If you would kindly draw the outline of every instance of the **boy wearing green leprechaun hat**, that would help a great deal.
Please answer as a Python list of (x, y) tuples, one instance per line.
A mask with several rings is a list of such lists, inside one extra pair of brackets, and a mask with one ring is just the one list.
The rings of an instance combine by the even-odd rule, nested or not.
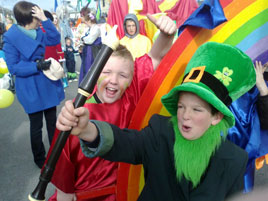
[(71, 101), (66, 102), (57, 120), (57, 129), (64, 131), (72, 129), (71, 133), (78, 136), (81, 140), (81, 144), (84, 154), (89, 157), (100, 156), (108, 160), (125, 162), (135, 164), (143, 164), (145, 175), (145, 185), (138, 200), (151, 201), (162, 200), (175, 201), (220, 201), (225, 200), (234, 194), (243, 190), (243, 178), (248, 158), (246, 152), (226, 139), (227, 130), (234, 125), (235, 120), (233, 115), (227, 106), (254, 86), (256, 79), (254, 67), (250, 58), (237, 48), (229, 45), (212, 42), (208, 42), (199, 47), (188, 64), (185, 73), (184, 79), (182, 84), (173, 88), (168, 94), (162, 97), (162, 103), (172, 117), (165, 117), (157, 114), (152, 116), (147, 127), (139, 131), (126, 129), (122, 130), (115, 126), (101, 121), (88, 120), (89, 113), (86, 108), (74, 108)]

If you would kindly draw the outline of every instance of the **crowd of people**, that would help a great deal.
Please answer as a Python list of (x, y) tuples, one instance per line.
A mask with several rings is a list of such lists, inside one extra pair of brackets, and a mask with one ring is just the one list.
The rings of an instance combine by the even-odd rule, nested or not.
[[(245, 174), (249, 171), (248, 166), (251, 162), (243, 144), (246, 140), (234, 130), (240, 126), (242, 120), (236, 112), (242, 106), (239, 101), (241, 96), (254, 97), (254, 103), (259, 120), (259, 130), (268, 130), (268, 89), (264, 74), (268, 66), (258, 61), (253, 62), (244, 52), (230, 45), (213, 42), (207, 42), (199, 47), (187, 65), (182, 83), (174, 88), (160, 100), (171, 116), (167, 117), (156, 114), (152, 116), (147, 126), (141, 131), (126, 129), (129, 125), (139, 99), (162, 59), (169, 51), (173, 44), (177, 28), (173, 20), (164, 15), (157, 18), (147, 13), (147, 18), (158, 28), (159, 34), (155, 42), (139, 33), (139, 22), (135, 14), (130, 13), (125, 16), (123, 24), (125, 34), (105, 65), (97, 81), (94, 91), (87, 99), (83, 107), (74, 108), (72, 100), (66, 101), (57, 118), (57, 107), (65, 99), (64, 86), (65, 75), (69, 82), (79, 81), (77, 87), (89, 70), (105, 39), (109, 33), (108, 29), (103, 33), (97, 21), (96, 14), (87, 5), (80, 10), (80, 25), (66, 17), (66, 11), (49, 12), (28, 1), (20, 1), (13, 6), (14, 17), (6, 17), (6, 23), (0, 22), (0, 48), (3, 52), (9, 72), (15, 79), (15, 93), (29, 119), (31, 147), (34, 163), (43, 170), (61, 131), (72, 130), (57, 162), (51, 182), (55, 187), (55, 193), (48, 199), (52, 201), (75, 201), (79, 193), (88, 192), (92, 196), (84, 200), (113, 201), (117, 200), (116, 191), (106, 194), (97, 194), (100, 189), (117, 186), (119, 163), (142, 164), (144, 168), (145, 185), (138, 200), (204, 200), (208, 201), (225, 200), (242, 193), (245, 188)], [(50, 147), (47, 153), (42, 138), (43, 116), (45, 117), (46, 126)], [(80, 69), (76, 69), (77, 57), (82, 60)]]

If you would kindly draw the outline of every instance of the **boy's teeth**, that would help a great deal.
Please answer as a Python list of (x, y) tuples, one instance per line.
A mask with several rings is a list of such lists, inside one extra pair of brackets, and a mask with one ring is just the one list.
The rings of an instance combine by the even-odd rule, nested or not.
[(115, 91), (116, 89), (111, 88), (107, 88), (108, 90)]

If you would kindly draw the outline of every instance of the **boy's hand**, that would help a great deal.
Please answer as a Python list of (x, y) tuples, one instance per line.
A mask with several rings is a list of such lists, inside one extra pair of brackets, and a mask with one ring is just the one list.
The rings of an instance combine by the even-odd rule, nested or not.
[(75, 109), (71, 100), (67, 101), (66, 100), (64, 107), (62, 108), (57, 120), (56, 126), (59, 130), (64, 131), (68, 131), (72, 129), (72, 135), (75, 135), (79, 136), (83, 130), (87, 127), (89, 119), (89, 112), (86, 108), (82, 107), (80, 107)]
[(176, 25), (173, 21), (172, 19), (167, 16), (161, 16), (157, 19), (152, 15), (151, 14), (147, 14), (147, 18), (163, 33), (169, 35), (174, 35), (176, 33), (177, 29)]

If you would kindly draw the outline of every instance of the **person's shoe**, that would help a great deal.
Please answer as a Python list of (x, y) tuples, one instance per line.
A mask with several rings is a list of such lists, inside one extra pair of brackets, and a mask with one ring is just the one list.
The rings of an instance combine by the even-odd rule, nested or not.
[(72, 73), (68, 72), (67, 71), (67, 76), (68, 80), (72, 78)]
[(73, 81), (78, 81), (78, 79), (76, 78), (74, 78)]

